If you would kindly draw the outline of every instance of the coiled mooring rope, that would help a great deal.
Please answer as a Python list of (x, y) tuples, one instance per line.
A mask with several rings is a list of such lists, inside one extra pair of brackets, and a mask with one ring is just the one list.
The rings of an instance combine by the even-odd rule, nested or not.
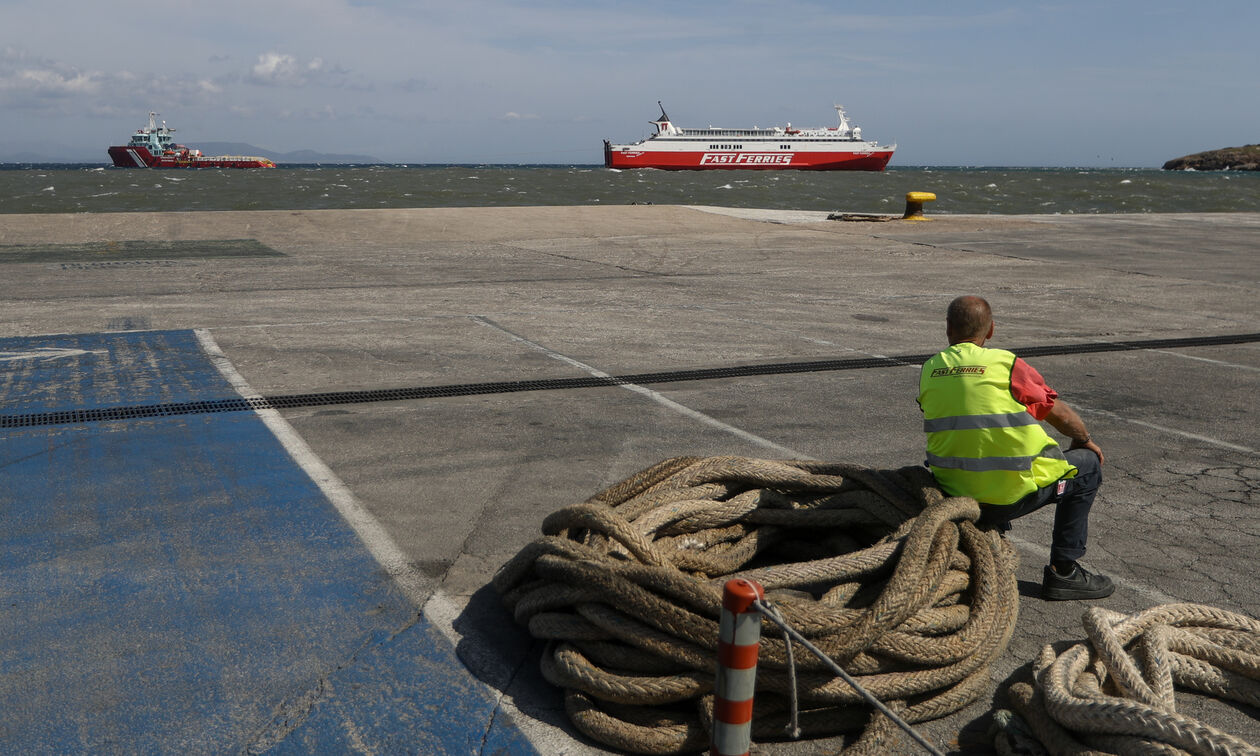
[[(734, 457), (666, 459), (577, 505), (563, 508), (544, 519), (542, 538), (528, 545), (498, 572), (493, 583), (519, 622), (548, 644), (541, 661), (544, 677), (565, 690), (566, 711), (577, 728), (599, 742), (637, 753), (669, 754), (702, 749), (708, 744), (722, 589), (725, 580), (741, 577), (759, 581), (785, 620), (909, 723), (939, 718), (966, 706), (990, 687), (989, 665), (1005, 648), (1014, 628), (1018, 604), (1013, 551), (997, 534), (977, 529), (978, 505), (971, 499), (945, 497), (922, 466), (883, 471), (846, 464), (772, 461)], [(805, 737), (862, 732), (853, 749), (880, 752), (898, 735), (892, 723), (813, 656), (797, 659), (801, 728)], [(752, 737), (781, 738), (789, 717), (789, 672), (783, 645), (762, 636)]]
[(1260, 622), (1252, 618), (1202, 604), (1167, 604), (1128, 616), (1100, 608), (1092, 608), (1082, 617), (1088, 639), (1059, 654), (1046, 645), (1036, 665), (1035, 684), (1017, 683), (1010, 688), (1011, 699), (1041, 744), (1052, 754), (1197, 754), (1219, 756), (1260, 756), (1260, 748), (1175, 710), (1174, 686), (1260, 707)]

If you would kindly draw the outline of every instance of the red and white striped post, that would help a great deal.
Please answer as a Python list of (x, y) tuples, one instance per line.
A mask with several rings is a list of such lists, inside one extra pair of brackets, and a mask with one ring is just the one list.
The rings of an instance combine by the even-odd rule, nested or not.
[(718, 659), (711, 745), (711, 756), (746, 756), (750, 751), (753, 704), (761, 618), (759, 611), (752, 606), (755, 600), (764, 599), (764, 588), (753, 580), (735, 579), (725, 583), (719, 629)]

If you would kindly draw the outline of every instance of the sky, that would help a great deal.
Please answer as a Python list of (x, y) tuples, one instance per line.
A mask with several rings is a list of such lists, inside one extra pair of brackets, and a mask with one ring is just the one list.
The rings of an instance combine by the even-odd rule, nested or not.
[(123, 142), (157, 110), (183, 143), (240, 142), (279, 152), (355, 153), (399, 163), (601, 163), (603, 139), (628, 143), (651, 135), (661, 100), (676, 126), (831, 126), (839, 102), (866, 138), (897, 145), (893, 166), (1058, 166), (1159, 167), (1165, 160), (1210, 149), (1260, 143), (1260, 0), (1066, 0), (1062, 2), (729, 0), (725, 2), (574, 0), (420, 0), (218, 0), (213, 2), (113, 0), (0, 0), (0, 162), (25, 152), (74, 161), (106, 161), (106, 147)]

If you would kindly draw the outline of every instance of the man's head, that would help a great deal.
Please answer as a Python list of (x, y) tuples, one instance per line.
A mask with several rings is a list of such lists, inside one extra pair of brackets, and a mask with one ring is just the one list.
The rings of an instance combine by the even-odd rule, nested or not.
[(965, 295), (956, 298), (951, 302), (947, 311), (947, 336), (951, 345), (966, 341), (971, 341), (980, 345), (993, 336), (993, 323), (991, 310), (987, 301), (980, 297), (972, 295)]

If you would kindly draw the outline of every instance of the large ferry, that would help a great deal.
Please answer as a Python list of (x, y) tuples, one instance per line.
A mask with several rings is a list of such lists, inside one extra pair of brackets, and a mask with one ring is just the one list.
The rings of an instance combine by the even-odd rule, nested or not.
[(657, 126), (657, 133), (646, 139), (632, 144), (613, 144), (604, 140), (605, 166), (611, 168), (654, 168), (672, 170), (742, 169), (764, 170), (775, 169), (883, 171), (891, 158), (897, 145), (884, 146), (862, 138), (861, 129), (850, 124), (841, 105), (835, 105), (839, 123), (833, 127), (795, 129), (789, 122), (786, 127), (731, 129), (713, 127), (696, 129), (675, 127), (658, 101), (662, 116), (649, 122)]
[(108, 147), (108, 153), (116, 167), (137, 168), (275, 168), (274, 162), (264, 157), (244, 156), (205, 156), (199, 151), (175, 143), (172, 135), (175, 129), (167, 127), (164, 120), (160, 126), (156, 123), (157, 113), (150, 111), (148, 127), (138, 128), (127, 145)]

